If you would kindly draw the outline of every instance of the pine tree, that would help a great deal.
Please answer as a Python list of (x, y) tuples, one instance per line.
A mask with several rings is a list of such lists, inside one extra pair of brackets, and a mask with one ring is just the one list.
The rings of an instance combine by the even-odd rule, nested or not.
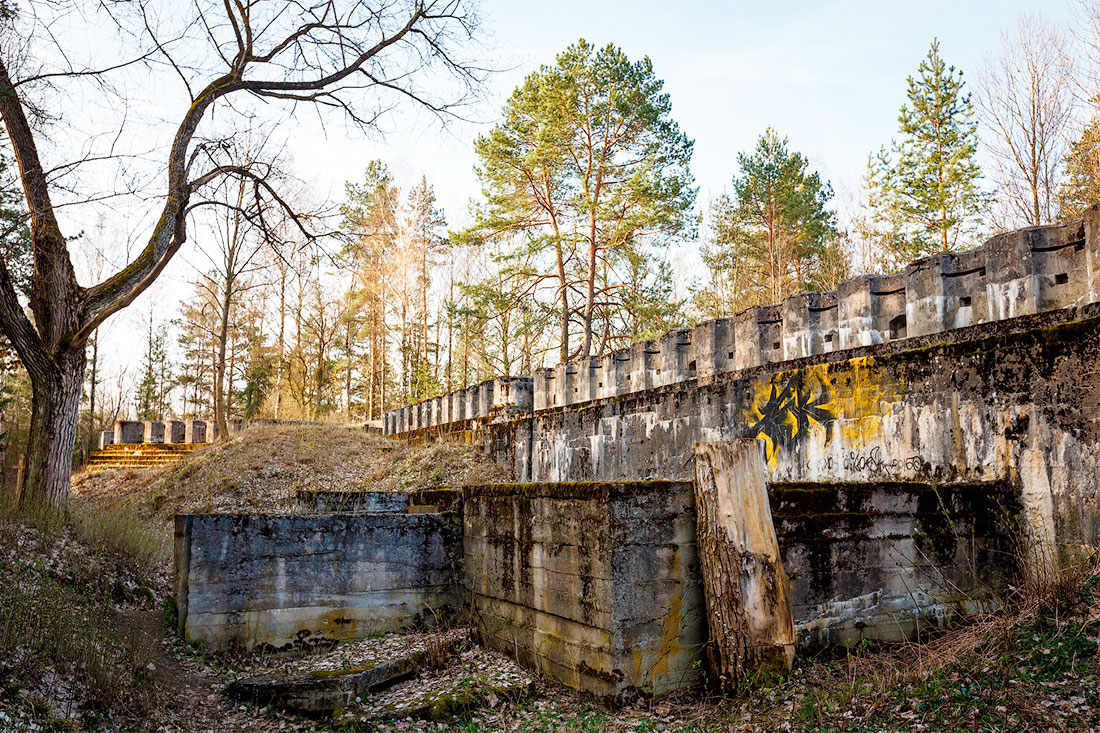
[(136, 411), (138, 420), (161, 420), (168, 410), (168, 391), (170, 375), (166, 370), (167, 357), (165, 345), (166, 334), (163, 326), (154, 330), (150, 316), (146, 351), (142, 365), (142, 377), (138, 387), (136, 398)]
[(740, 174), (734, 177), (732, 196), (723, 196), (714, 204), (713, 241), (704, 246), (702, 255), (712, 274), (712, 286), (699, 303), (713, 315), (727, 315), (730, 311), (753, 304), (777, 303), (791, 293), (825, 287), (822, 275), (837, 240), (836, 217), (827, 207), (833, 193), (830, 183), (822, 181), (818, 173), (808, 171), (808, 161), (802, 154), (788, 150), (788, 141), (769, 127), (760, 138), (752, 154), (739, 153)]
[[(475, 242), (494, 237), (516, 246), (505, 275), (521, 277), (528, 296), (553, 301), (559, 326), (557, 350), (561, 361), (603, 349), (628, 335), (608, 326), (633, 322), (616, 312), (640, 300), (628, 281), (638, 281), (638, 262), (651, 264), (647, 288), (660, 279), (660, 258), (652, 245), (669, 245), (676, 236), (693, 233), (695, 190), (689, 168), (693, 144), (671, 116), (671, 101), (648, 58), (632, 61), (613, 44), (599, 49), (582, 39), (561, 52), (554, 63), (531, 74), (506, 102), (502, 123), (474, 144), (480, 160), (479, 175), (488, 201), (469, 235)], [(580, 327), (580, 349), (571, 347), (572, 329)], [(646, 244), (651, 245), (646, 258), (639, 258)]]
[(934, 251), (949, 251), (965, 246), (965, 235), (973, 234), (985, 197), (979, 187), (981, 173), (977, 158), (977, 124), (969, 95), (966, 91), (962, 72), (946, 64), (940, 55), (939, 41), (934, 39), (927, 55), (920, 63), (917, 76), (908, 78), (907, 102), (901, 107), (898, 119), (900, 139), (891, 142), (891, 151), (881, 151), (877, 160), (883, 187), (884, 215), (898, 233), (893, 239), (897, 257), (906, 261)]
[(1082, 216), (1084, 209), (1093, 204), (1100, 203), (1100, 119), (1094, 117), (1083, 130), (1079, 139), (1070, 144), (1064, 159), (1065, 175), (1057, 193), (1058, 218), (1064, 221)]

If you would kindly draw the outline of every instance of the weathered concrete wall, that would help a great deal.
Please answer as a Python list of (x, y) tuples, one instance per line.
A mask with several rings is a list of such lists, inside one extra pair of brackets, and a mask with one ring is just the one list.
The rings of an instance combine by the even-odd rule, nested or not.
[(397, 436), (422, 431), (442, 433), (461, 428), (464, 422), (492, 419), (509, 412), (551, 409), (647, 391), (656, 387), (726, 374), (837, 351), (881, 344), (1100, 301), (1100, 208), (1093, 207), (1080, 219), (1062, 224), (1025, 229), (994, 237), (979, 248), (967, 252), (932, 255), (913, 262), (901, 273), (858, 277), (842, 282), (835, 291), (793, 294), (779, 304), (746, 309), (732, 318), (709, 321), (610, 353), (537, 371), (530, 380), (515, 377), (489, 381), (470, 390), (489, 390), (487, 397), (471, 402), (467, 396), (464, 411), (438, 409), (438, 404), (451, 405), (470, 389), (387, 413), (384, 433)]
[(870, 485), (900, 482), (967, 484), (1006, 482), (1023, 507), (1026, 538), (1034, 551), (1049, 554), (1059, 545), (1094, 542), (1100, 531), (1100, 372), (1100, 306), (1092, 305), (957, 330), (950, 342), (936, 335), (747, 370), (570, 407), (544, 410), (527, 417), (489, 424), (488, 444), (499, 460), (512, 466), (517, 478), (553, 481), (691, 477), (693, 443), (754, 437), (765, 445), (769, 481), (832, 484), (854, 482)]
[(692, 483), (682, 482), (638, 482), (634, 483), (523, 484), (467, 487), (464, 491), (464, 585), (472, 617), (487, 644), (517, 657), (520, 661), (575, 688), (603, 696), (619, 696), (635, 691), (658, 693), (692, 683), (699, 671), (692, 664), (700, 655), (706, 636), (702, 585), (696, 562)]
[(831, 484), (777, 483), (769, 485), (769, 499), (783, 565), (790, 583), (790, 600), (798, 644), (804, 649), (832, 645), (851, 645), (863, 639), (898, 641), (911, 638), (919, 628), (940, 627), (958, 614), (990, 609), (1017, 569), (1011, 537), (1019, 507), (1012, 488), (1006, 482), (946, 484), (876, 481)]
[(180, 515), (175, 518), (175, 596), (179, 611), (179, 632), (185, 640), (211, 648), (302, 645), (324, 639), (351, 639), (419, 624), (432, 624), (458, 608), (457, 566), (461, 551), (458, 518), (447, 514), (368, 513), (316, 515)]

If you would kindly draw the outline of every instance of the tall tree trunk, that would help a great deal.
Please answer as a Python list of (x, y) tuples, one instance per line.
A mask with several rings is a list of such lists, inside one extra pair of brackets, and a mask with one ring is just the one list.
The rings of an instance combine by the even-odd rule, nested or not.
[(279, 324), (277, 347), (278, 351), (277, 360), (275, 411), (275, 420), (280, 419), (283, 385), (283, 374), (285, 366), (285, 331), (286, 309), (286, 287), (287, 275), (285, 267), (280, 267)]
[(83, 344), (56, 354), (50, 365), (38, 364), (28, 368), (32, 389), (32, 408), (21, 500), (22, 504), (42, 503), (64, 512), (68, 512), (71, 471), (86, 362), (85, 348)]
[(232, 284), (227, 282), (224, 290), (220, 316), (219, 329), (217, 336), (217, 349), (215, 365), (214, 404), (215, 422), (217, 426), (219, 440), (228, 440), (228, 423), (226, 413), (226, 356), (228, 336), (229, 316), (232, 294)]
[[(98, 329), (96, 329), (91, 340), (92, 342), (92, 356), (90, 368), (89, 402), (88, 425), (88, 435), (85, 441), (85, 448), (91, 449), (95, 442), (95, 427), (96, 423), (95, 416), (97, 385), (98, 341)], [(84, 461), (86, 464), (87, 451), (84, 451)]]
[(593, 338), (592, 329), (596, 273), (597, 247), (594, 237), (589, 243), (588, 271), (586, 285), (586, 296), (583, 319), (583, 327), (584, 331), (581, 357), (591, 356), (591, 350)]

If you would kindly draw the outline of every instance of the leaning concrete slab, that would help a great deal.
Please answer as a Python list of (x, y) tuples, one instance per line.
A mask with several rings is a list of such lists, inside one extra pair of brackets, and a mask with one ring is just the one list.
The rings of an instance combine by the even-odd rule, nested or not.
[(320, 640), (346, 640), (421, 624), (430, 625), (449, 616), (458, 606), (455, 564), (460, 547), (458, 520), (452, 515), (387, 513), (383, 514), (272, 515), (179, 515), (175, 527), (175, 597), (179, 612), (179, 631), (185, 640), (212, 649), (266, 645), (272, 647), (308, 646)]
[(782, 563), (769, 503), (762, 448), (754, 439), (729, 442), (697, 443), (695, 449), (697, 536), (701, 572), (704, 579), (710, 641), (708, 652), (712, 670), (727, 688), (734, 689), (738, 679), (750, 674), (789, 673), (795, 654), (795, 634), (789, 599), (789, 585)]
[(356, 643), (338, 645), (335, 649), (301, 661), (235, 680), (225, 690), (232, 698), (262, 706), (272, 705), (280, 709), (309, 713), (327, 713), (347, 707), (359, 696), (385, 688), (414, 675), (419, 671), (450, 657), (463, 644), (468, 642), (468, 629), (457, 629), (429, 634), (396, 634)]

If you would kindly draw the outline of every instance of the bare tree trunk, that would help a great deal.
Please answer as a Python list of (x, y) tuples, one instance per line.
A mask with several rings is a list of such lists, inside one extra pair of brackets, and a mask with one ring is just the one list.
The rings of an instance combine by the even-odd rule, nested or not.
[(225, 391), (226, 361), (229, 321), (232, 294), (231, 290), (232, 284), (227, 282), (223, 294), (217, 340), (217, 349), (215, 363), (214, 396), (214, 410), (219, 439), (223, 441), (228, 439), (228, 423), (226, 413), (226, 396)]
[(88, 453), (95, 441), (95, 416), (97, 385), (98, 343), (98, 328), (92, 336), (92, 356), (90, 368), (89, 403), (88, 428), (88, 434), (84, 444), (85, 450), (82, 451), (83, 462), (87, 462)]
[(40, 370), (37, 366), (28, 369), (32, 388), (32, 411), (26, 456), (22, 503), (41, 502), (64, 512), (68, 512), (71, 470), (86, 361), (85, 347), (81, 345), (57, 354), (50, 368)]

